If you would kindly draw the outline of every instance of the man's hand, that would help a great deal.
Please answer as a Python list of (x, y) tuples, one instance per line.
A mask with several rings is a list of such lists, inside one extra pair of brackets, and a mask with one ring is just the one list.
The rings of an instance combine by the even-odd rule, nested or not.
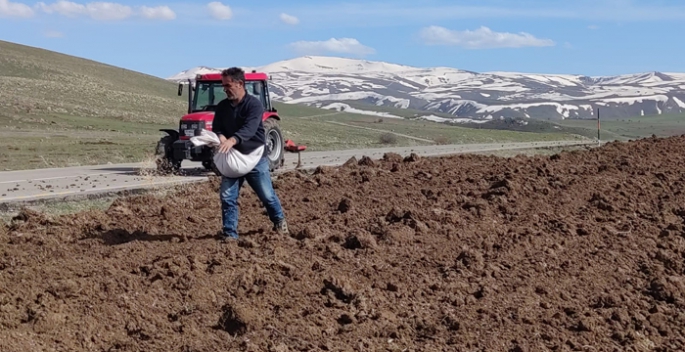
[(222, 153), (226, 153), (227, 152), (236, 144), (236, 140), (232, 137), (227, 139), (223, 136), (220, 136), (221, 144), (220, 143), (218, 152)]

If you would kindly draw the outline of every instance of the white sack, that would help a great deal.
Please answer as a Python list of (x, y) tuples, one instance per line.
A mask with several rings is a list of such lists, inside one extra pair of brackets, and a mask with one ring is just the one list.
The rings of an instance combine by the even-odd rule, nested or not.
[[(213, 158), (215, 166), (222, 175), (232, 178), (237, 178), (245, 175), (255, 168), (257, 164), (260, 160), (264, 151), (264, 144), (249, 154), (243, 154), (232, 147), (227, 153), (216, 153)], [(220, 139), (215, 133), (202, 129), (200, 136), (195, 136), (190, 138), (191, 142), (196, 146), (206, 145), (213, 147), (220, 145)]]

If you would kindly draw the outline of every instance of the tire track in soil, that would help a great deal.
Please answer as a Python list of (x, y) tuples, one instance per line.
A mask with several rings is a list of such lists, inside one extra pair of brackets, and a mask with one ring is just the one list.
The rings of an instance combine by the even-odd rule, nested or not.
[(350, 350), (359, 351), (459, 351), (668, 351), (685, 349), (685, 234), (684, 155), (672, 151), (685, 148), (685, 136), (609, 144), (592, 150), (564, 152), (551, 156), (501, 158), (484, 155), (461, 155), (433, 158), (387, 154), (384, 160), (351, 160), (341, 167), (320, 167), (312, 174), (294, 170), (275, 181), (290, 222), (292, 234), (283, 238), (271, 233), (266, 215), (248, 187), (240, 195), (242, 240), (221, 246), (212, 237), (219, 229), (218, 181), (189, 188), (162, 199), (148, 195), (119, 199), (109, 209), (56, 217), (25, 211), (0, 231), (0, 351), (56, 350), (181, 351), (239, 350), (262, 351)]

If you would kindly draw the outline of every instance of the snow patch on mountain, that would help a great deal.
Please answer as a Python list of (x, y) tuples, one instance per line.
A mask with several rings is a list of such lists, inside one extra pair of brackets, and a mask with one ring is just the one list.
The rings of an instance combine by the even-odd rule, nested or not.
[(464, 123), (476, 123), (480, 124), (489, 122), (492, 120), (491, 118), (487, 119), (480, 119), (480, 120), (465, 118), (449, 118), (433, 115), (427, 115), (423, 116), (420, 116), (415, 119), (444, 123), (457, 123), (455, 124)]
[(632, 105), (636, 103), (641, 103), (646, 100), (651, 100), (664, 103), (668, 101), (669, 97), (665, 95), (652, 95), (654, 96), (638, 97), (634, 97), (624, 98), (626, 97), (618, 98), (610, 98), (604, 99), (598, 104), (617, 103)]
[(683, 101), (676, 97), (673, 97), (673, 98), (675, 102), (680, 108), (685, 109), (685, 103)]
[(333, 103), (323, 106), (318, 106), (323, 109), (336, 110), (336, 111), (352, 113), (357, 114), (370, 115), (382, 117), (395, 118), (402, 119), (405, 117), (394, 115), (389, 113), (365, 110), (354, 108), (347, 104), (341, 103)]

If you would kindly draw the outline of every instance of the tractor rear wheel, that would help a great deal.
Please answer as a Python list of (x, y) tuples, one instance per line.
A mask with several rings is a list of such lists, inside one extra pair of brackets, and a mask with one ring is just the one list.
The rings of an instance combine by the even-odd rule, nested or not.
[(157, 145), (156, 150), (155, 160), (158, 172), (162, 174), (175, 173), (180, 169), (181, 165), (181, 161), (173, 160), (173, 145), (174, 139), (170, 136), (165, 136), (160, 139)]
[(271, 172), (279, 168), (282, 164), (285, 152), (285, 145), (282, 133), (277, 120), (273, 118), (269, 118), (262, 124), (264, 125), (266, 141), (266, 154), (269, 161), (269, 168)]

